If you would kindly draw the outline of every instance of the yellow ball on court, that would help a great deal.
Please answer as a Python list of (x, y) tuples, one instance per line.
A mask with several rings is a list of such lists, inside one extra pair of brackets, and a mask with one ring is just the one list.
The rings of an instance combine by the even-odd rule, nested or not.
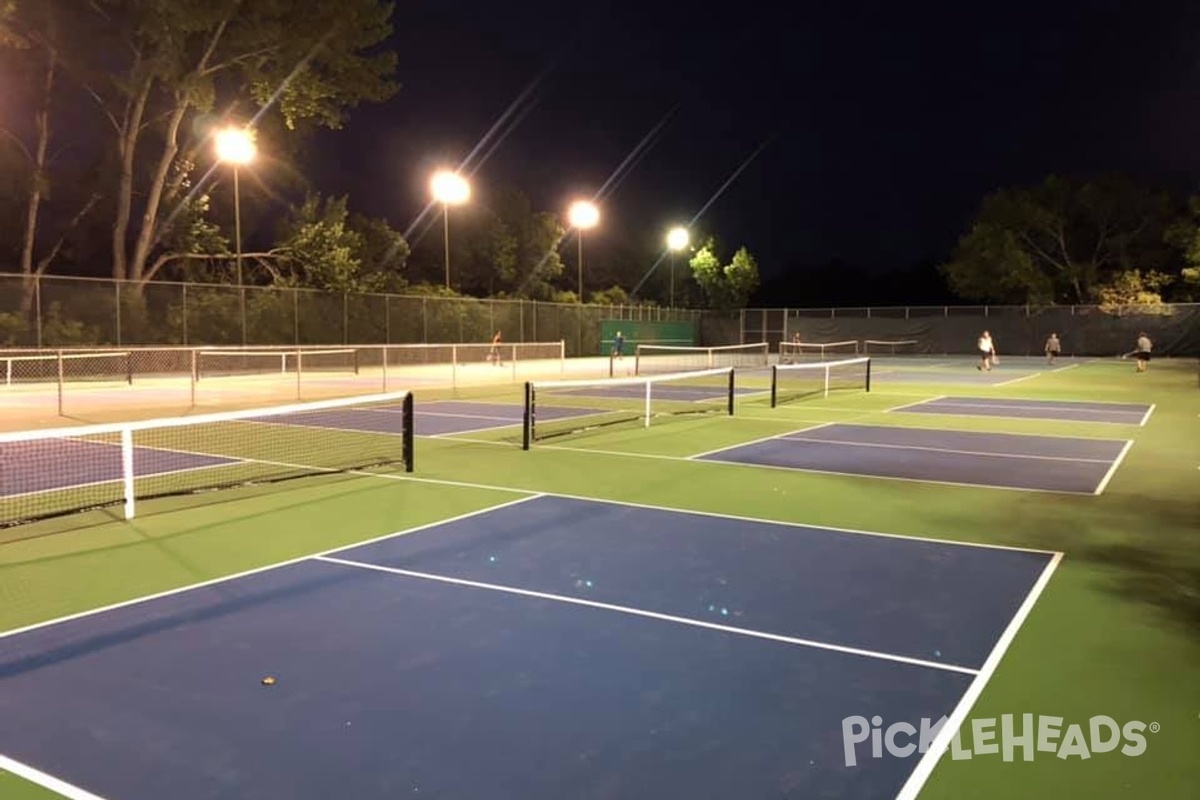
[(262, 679), (262, 684), (265, 686), (270, 686), (275, 684), (276, 680), (274, 677), (268, 676)]

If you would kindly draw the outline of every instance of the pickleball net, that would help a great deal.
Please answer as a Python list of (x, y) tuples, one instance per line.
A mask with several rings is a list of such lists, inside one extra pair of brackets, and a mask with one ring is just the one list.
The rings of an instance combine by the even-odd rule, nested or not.
[[(707, 347), (639, 344), (635, 350), (634, 365), (634, 375), (641, 376), (689, 372), (732, 367), (745, 369), (766, 368), (769, 362), (769, 342)], [(613, 367), (614, 360), (610, 360), (610, 376), (618, 376), (617, 368)]]
[(229, 377), (296, 375), (306, 373), (336, 373), (359, 374), (359, 348), (313, 349), (297, 349), (293, 350), (198, 350), (195, 355), (195, 378), (198, 380)]
[(871, 358), (866, 356), (848, 359), (797, 364), (778, 364), (772, 366), (771, 391), (771, 407), (817, 397), (824, 398), (835, 392), (869, 392), (871, 381)]
[(139, 501), (329, 474), (388, 467), (410, 472), (414, 469), (414, 402), (410, 392), (393, 393), (194, 416), (0, 434), (0, 528), (100, 508), (122, 506), (124, 519), (133, 519)]
[(784, 340), (779, 343), (779, 356), (781, 361), (786, 362), (808, 360), (844, 359), (859, 355), (859, 340), (849, 340), (833, 342), (800, 342)]
[(877, 340), (867, 339), (862, 341), (862, 355), (891, 356), (916, 355), (920, 353), (920, 342), (916, 340)]
[(639, 424), (648, 428), (655, 419), (698, 414), (734, 414), (734, 367), (652, 376), (595, 380), (527, 381), (525, 388), (523, 424), (523, 447), (528, 450), (533, 443), (621, 424)]

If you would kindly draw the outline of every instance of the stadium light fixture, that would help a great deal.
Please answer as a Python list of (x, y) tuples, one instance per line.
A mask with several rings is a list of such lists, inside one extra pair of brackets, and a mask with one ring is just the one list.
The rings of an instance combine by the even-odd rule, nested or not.
[(683, 227), (674, 227), (667, 234), (667, 244), (671, 253), (670, 286), (669, 307), (674, 309), (675, 301), (675, 282), (676, 254), (688, 247), (690, 239), (689, 231)]
[(582, 304), (584, 299), (583, 272), (583, 245), (584, 231), (595, 227), (599, 223), (600, 215), (599, 209), (594, 203), (584, 200), (572, 202), (568, 210), (568, 220), (571, 226), (577, 230), (578, 246), (578, 302)]
[(240, 168), (253, 162), (257, 155), (257, 148), (252, 130), (240, 127), (228, 127), (217, 132), (215, 136), (215, 151), (219, 161), (232, 165), (234, 181), (235, 226), (236, 277), (242, 308), (242, 340), (245, 345), (245, 299), (242, 260), (242, 242), (240, 220)]
[(439, 170), (433, 176), (430, 184), (431, 192), (435, 200), (443, 205), (444, 229), (445, 264), (445, 285), (448, 290), (451, 284), (450, 277), (450, 243), (448, 217), (450, 206), (466, 203), (470, 197), (470, 185), (467, 180), (455, 172), (448, 170)]

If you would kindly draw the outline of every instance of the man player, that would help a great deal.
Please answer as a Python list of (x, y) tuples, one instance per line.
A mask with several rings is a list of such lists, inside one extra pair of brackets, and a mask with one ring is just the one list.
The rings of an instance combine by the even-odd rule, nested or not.
[(1145, 332), (1140, 332), (1137, 340), (1134, 355), (1136, 359), (1136, 372), (1146, 372), (1151, 357), (1152, 345), (1151, 341)]
[(976, 369), (990, 371), (996, 362), (996, 352), (994, 343), (989, 332), (985, 330), (980, 337), (977, 344), (981, 357), (980, 362)]
[(1052, 332), (1045, 343), (1045, 352), (1048, 365), (1053, 365), (1057, 356), (1061, 350), (1061, 345), (1056, 333)]

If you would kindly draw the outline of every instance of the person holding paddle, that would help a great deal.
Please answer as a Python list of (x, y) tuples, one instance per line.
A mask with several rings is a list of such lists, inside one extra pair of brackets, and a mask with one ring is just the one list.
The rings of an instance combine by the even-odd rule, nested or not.
[(1153, 344), (1145, 332), (1141, 332), (1138, 337), (1135, 349), (1132, 353), (1136, 359), (1136, 372), (1147, 372)]

